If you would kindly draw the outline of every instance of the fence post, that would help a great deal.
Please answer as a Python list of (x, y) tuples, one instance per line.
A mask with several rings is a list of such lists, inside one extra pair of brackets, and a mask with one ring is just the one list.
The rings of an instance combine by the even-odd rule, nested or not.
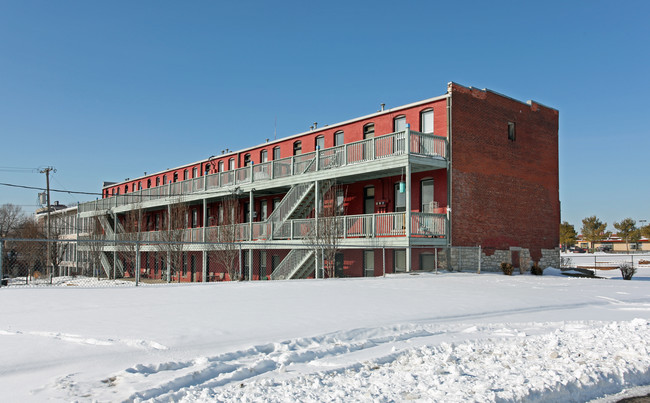
[(141, 271), (140, 264), (140, 243), (138, 239), (136, 242), (136, 246), (135, 273), (135, 284), (136, 288), (139, 284), (140, 278), (140, 269)]
[(477, 274), (480, 274), (481, 272), (481, 265), (482, 249), (480, 244), (478, 247), (478, 269)]
[(383, 275), (385, 278), (386, 274), (386, 261), (385, 250), (385, 246), (382, 246), (382, 255), (383, 263), (382, 261), (383, 267)]
[(3, 269), (4, 253), (3, 249), (4, 243), (4, 239), (0, 240), (0, 287), (1, 289), (2, 285), (4, 279), (3, 274)]
[(434, 254), (435, 274), (438, 274), (438, 248), (435, 248), (434, 250)]
[[(239, 275), (240, 279), (241, 279), (243, 271), (242, 270), (242, 246), (240, 242), (239, 244)], [(232, 279), (231, 280), (232, 282)]]

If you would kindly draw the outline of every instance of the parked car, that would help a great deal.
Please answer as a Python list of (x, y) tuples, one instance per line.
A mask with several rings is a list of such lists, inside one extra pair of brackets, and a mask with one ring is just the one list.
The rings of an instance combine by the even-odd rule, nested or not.
[(572, 247), (571, 250), (574, 253), (586, 253), (587, 251), (587, 250), (581, 247), (575, 246), (576, 247)]

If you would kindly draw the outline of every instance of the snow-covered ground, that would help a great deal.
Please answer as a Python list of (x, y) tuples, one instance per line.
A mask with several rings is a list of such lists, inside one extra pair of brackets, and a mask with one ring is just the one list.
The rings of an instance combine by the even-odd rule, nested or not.
[(3, 402), (46, 401), (409, 401), (587, 401), (601, 397), (604, 403), (631, 394), (649, 393), (650, 380), (650, 269), (641, 268), (632, 281), (624, 281), (612, 271), (607, 279), (567, 278), (548, 268), (544, 276), (458, 273), (395, 275), (384, 278), (276, 281), (176, 285), (93, 287), (12, 287), (0, 289), (0, 388)]

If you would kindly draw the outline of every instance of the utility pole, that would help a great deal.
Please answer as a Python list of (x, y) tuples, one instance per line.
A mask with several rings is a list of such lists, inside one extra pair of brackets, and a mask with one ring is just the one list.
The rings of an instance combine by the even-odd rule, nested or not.
[(49, 242), (50, 236), (50, 211), (51, 207), (50, 198), (50, 191), (49, 176), (50, 172), (56, 172), (56, 169), (52, 167), (47, 167), (39, 171), (41, 173), (45, 173), (46, 177), (46, 197), (47, 201), (46, 232), (46, 238), (47, 240), (46, 244), (47, 250), (46, 265), (47, 265), (50, 282), (50, 285), (52, 282), (51, 254), (51, 243)]

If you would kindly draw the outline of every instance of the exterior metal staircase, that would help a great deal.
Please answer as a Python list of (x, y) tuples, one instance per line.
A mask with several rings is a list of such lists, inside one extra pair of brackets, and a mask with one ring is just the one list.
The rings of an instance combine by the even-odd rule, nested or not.
[(315, 263), (314, 257), (315, 251), (308, 249), (292, 249), (273, 272), (271, 275), (271, 280), (293, 279), (298, 278), (304, 278), (312, 272), (314, 271)]
[[(272, 225), (271, 238), (276, 237), (283, 233), (283, 226), (288, 220), (296, 218), (305, 218), (311, 213), (315, 206), (314, 203), (316, 196), (314, 190), (315, 186), (313, 182), (308, 182), (292, 186), (292, 187), (266, 221)], [(321, 181), (319, 184), (319, 190), (321, 194), (325, 194), (331, 187), (334, 181)]]

